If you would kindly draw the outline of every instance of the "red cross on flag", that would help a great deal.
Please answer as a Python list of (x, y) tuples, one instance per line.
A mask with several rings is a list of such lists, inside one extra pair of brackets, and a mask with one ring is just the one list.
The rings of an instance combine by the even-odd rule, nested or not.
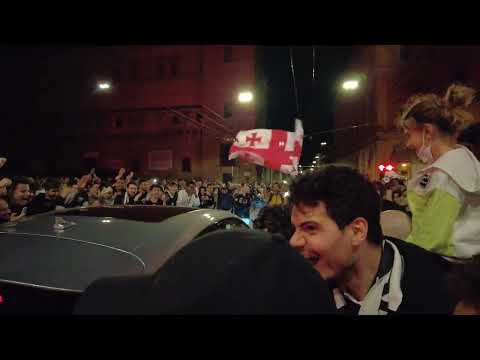
[(294, 176), (298, 175), (298, 166), (301, 155), (304, 134), (301, 120), (296, 119), (295, 124), (295, 132), (290, 132), (282, 130), (262, 129), (257, 129), (241, 131), (237, 133), (235, 142), (231, 146), (229, 154), (229, 160), (238, 159), (253, 163), (279, 171)]

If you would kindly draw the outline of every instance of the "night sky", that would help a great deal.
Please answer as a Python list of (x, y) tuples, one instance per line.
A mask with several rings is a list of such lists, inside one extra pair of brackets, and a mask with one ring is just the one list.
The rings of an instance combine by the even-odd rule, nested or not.
[[(315, 80), (313, 80), (313, 46), (308, 46), (292, 47), (292, 56), (299, 103), (299, 116), (303, 121), (305, 134), (334, 129), (334, 120), (335, 88), (351, 58), (351, 47), (345, 46), (315, 46)], [(294, 118), (297, 114), (297, 108), (291, 68), (289, 47), (283, 46), (281, 47), (266, 47), (264, 54), (264, 68), (267, 86), (267, 127), (292, 131), (294, 126)], [(320, 150), (319, 143), (325, 141), (331, 143), (332, 139), (331, 135), (316, 136), (311, 139), (306, 138), (304, 142), (304, 149), (301, 163), (304, 164), (311, 161), (313, 156)]]

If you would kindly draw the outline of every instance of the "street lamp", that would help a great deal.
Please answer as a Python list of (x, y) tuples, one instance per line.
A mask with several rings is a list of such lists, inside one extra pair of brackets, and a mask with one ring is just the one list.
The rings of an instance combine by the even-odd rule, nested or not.
[(356, 90), (359, 86), (359, 81), (357, 80), (352, 79), (344, 81), (342, 86), (344, 90), (348, 91), (352, 91)]
[(100, 91), (107, 91), (111, 89), (111, 85), (110, 82), (104, 81), (103, 82), (99, 82), (97, 85), (97, 89)]
[(327, 142), (321, 142), (320, 145), (322, 146), (326, 146), (327, 144)]
[(238, 96), (238, 101), (241, 103), (249, 103), (253, 101), (253, 93), (250, 91), (243, 91), (245, 92), (240, 92)]

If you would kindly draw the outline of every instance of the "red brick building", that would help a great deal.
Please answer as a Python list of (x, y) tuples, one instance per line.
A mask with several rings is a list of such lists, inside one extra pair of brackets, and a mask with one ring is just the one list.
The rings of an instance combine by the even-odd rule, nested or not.
[[(335, 115), (335, 129), (362, 125), (361, 127), (336, 133), (335, 144), (337, 161), (350, 163), (373, 178), (377, 177), (376, 165), (392, 161), (406, 164), (403, 169), (407, 175), (417, 164), (416, 155), (404, 149), (402, 135), (396, 125), (396, 120), (401, 106), (412, 94), (433, 92), (439, 94), (444, 94), (449, 84), (459, 81), (480, 90), (480, 46), (417, 46), (379, 45), (377, 46), (355, 46), (352, 63), (339, 82), (339, 89), (343, 80), (357, 76), (360, 80), (360, 87), (355, 91), (349, 93), (338, 90)], [(480, 104), (476, 100), (470, 109), (475, 114), (477, 121), (480, 114)]]
[[(220, 179), (232, 175), (238, 179), (255, 175), (255, 168), (247, 165), (233, 168), (232, 163), (225, 160), (230, 140), (238, 130), (253, 128), (261, 124), (264, 119), (258, 119), (256, 102), (261, 96), (256, 91), (256, 50), (254, 46), (140, 46), (104, 47), (79, 51), (74, 61), (80, 66), (83, 76), (89, 80), (80, 100), (81, 113), (75, 115), (78, 126), (66, 139), (67, 143), (63, 146), (70, 160), (70, 167), (95, 167), (106, 172), (111, 172), (123, 167), (145, 174), (171, 177)], [(255, 95), (252, 103), (239, 103), (238, 94), (243, 91), (251, 91)], [(100, 83), (111, 84), (109, 89), (97, 89)], [(82, 159), (83, 164), (73, 165), (72, 159)]]

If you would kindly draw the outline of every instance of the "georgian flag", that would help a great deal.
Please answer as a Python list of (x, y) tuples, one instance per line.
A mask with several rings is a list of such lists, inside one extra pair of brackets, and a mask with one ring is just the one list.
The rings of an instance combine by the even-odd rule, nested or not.
[(302, 150), (304, 133), (301, 120), (295, 119), (295, 132), (288, 132), (283, 130), (257, 129), (241, 131), (236, 135), (236, 139), (230, 149), (229, 156), (229, 160), (235, 159), (239, 159), (276, 170), (294, 176), (298, 175), (298, 166)]

